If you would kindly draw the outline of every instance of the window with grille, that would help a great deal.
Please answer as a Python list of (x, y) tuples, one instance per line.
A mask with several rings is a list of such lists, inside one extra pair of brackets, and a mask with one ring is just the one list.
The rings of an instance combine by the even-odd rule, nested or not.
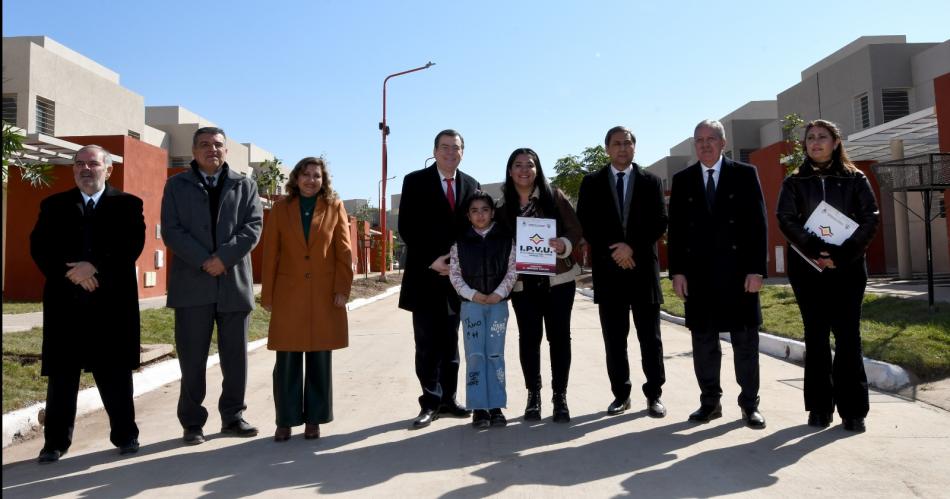
[(171, 157), (169, 166), (173, 168), (184, 167), (188, 167), (192, 158), (186, 157)]
[(907, 89), (882, 89), (882, 96), (883, 122), (887, 122), (910, 114), (909, 94)]
[(55, 135), (55, 103), (38, 95), (36, 98), (36, 132), (43, 134), (53, 136)]
[(862, 93), (855, 98), (854, 103), (854, 125), (857, 130), (862, 130), (870, 127), (870, 107), (869, 98), (867, 93)]
[(2, 121), (8, 124), (16, 126), (17, 108), (17, 100), (16, 95), (3, 95), (2, 100)]
[(139, 133), (132, 130), (128, 130), (128, 136), (132, 138), (139, 139), (140, 141), (141, 137)]

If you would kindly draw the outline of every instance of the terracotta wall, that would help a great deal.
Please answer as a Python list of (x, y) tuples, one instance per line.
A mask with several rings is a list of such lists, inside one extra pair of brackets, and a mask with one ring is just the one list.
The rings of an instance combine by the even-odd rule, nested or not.
[[(64, 140), (83, 145), (98, 144), (114, 154), (123, 156), (124, 162), (114, 164), (113, 173), (109, 181), (114, 187), (142, 198), (146, 225), (145, 248), (137, 261), (140, 298), (164, 295), (166, 291), (165, 269), (156, 269), (155, 254), (157, 250), (165, 251), (164, 243), (156, 237), (156, 228), (159, 221), (162, 191), (164, 186), (168, 159), (165, 150), (126, 136), (107, 136), (59, 137)], [(42, 300), (43, 277), (29, 256), (29, 234), (37, 219), (40, 201), (51, 194), (68, 190), (75, 187), (71, 166), (60, 166), (53, 169), (54, 181), (49, 188), (36, 189), (21, 181), (17, 169), (12, 169), (8, 188), (8, 206), (10, 210), (6, 237), (8, 241), (4, 295), (6, 299), (21, 300)], [(156, 272), (156, 286), (145, 288), (144, 272)]]
[[(937, 117), (939, 149), (941, 153), (950, 153), (950, 72), (934, 79), (936, 117)], [(950, 190), (944, 190), (943, 195), (944, 205), (949, 212), (950, 210)], [(947, 231), (950, 235), (950, 215), (945, 218), (947, 226)], [(946, 249), (950, 253), (950, 246)]]

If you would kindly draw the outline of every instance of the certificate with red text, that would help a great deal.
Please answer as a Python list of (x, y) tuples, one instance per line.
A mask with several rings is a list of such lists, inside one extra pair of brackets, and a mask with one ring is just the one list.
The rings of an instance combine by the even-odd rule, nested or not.
[(516, 254), (516, 272), (521, 274), (556, 275), (556, 252), (549, 244), (549, 240), (556, 237), (556, 219), (540, 218), (517, 217), (516, 224), (515, 248)]

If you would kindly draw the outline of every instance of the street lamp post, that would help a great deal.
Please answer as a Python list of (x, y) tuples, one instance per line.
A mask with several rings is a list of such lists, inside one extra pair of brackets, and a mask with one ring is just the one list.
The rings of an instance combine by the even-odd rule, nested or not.
[(426, 69), (434, 65), (430, 60), (426, 65), (416, 68), (392, 74), (386, 77), (383, 84), (383, 105), (382, 120), (379, 124), (379, 128), (382, 136), (382, 170), (380, 194), (380, 208), (381, 250), (381, 273), (379, 279), (382, 283), (386, 281), (387, 259), (387, 248), (388, 240), (386, 222), (386, 196), (387, 172), (387, 136), (389, 133), (389, 128), (386, 122), (386, 85), (389, 79), (398, 76)]

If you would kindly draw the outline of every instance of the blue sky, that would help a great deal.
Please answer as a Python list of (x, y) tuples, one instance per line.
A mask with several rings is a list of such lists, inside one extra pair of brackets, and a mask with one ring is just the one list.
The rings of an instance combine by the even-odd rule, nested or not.
[(334, 184), (344, 198), (368, 198), (376, 206), (381, 161), (380, 122), (382, 82), (386, 75), (434, 62), (431, 69), (391, 79), (388, 86), (389, 160), (390, 194), (400, 191), (403, 175), (422, 166), (431, 153), (433, 136), (442, 128), (457, 128), (467, 140), (462, 169), (484, 183), (502, 181), (507, 157), (518, 146), (536, 149), (548, 174), (558, 158), (600, 143), (606, 130), (617, 123), (630, 127), (638, 136), (636, 161), (645, 166), (668, 154), (668, 149), (690, 135), (694, 124), (707, 117), (719, 118), (750, 100), (769, 99), (800, 80), (800, 71), (862, 35), (906, 35), (908, 42), (943, 42), (949, 36), (950, 3), (945, 0), (900, 2), (866, 1), (787, 2), (602, 1), (352, 2), (305, 1), (163, 2), (10, 0), (3, 2), (3, 36), (45, 35), (119, 73), (124, 86), (144, 96), (146, 105), (181, 105), (213, 121), (241, 142), (251, 141), (273, 152), (290, 167), (303, 156), (324, 154), (329, 161)]

